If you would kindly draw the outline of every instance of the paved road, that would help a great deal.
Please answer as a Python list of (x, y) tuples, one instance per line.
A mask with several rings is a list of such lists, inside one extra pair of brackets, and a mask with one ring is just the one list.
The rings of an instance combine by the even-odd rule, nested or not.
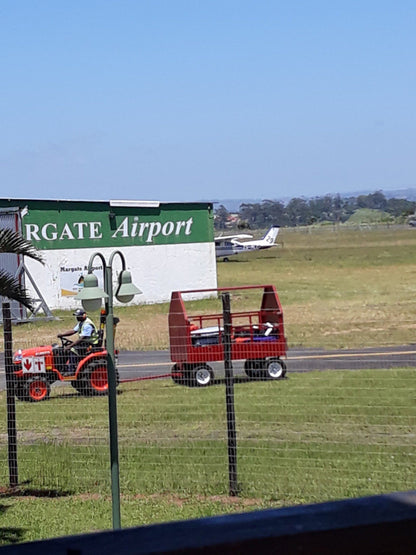
[[(289, 349), (286, 362), (289, 372), (305, 372), (315, 370), (338, 370), (347, 369), (354, 370), (368, 368), (388, 368), (416, 366), (416, 345), (380, 348), (371, 348), (355, 350), (337, 350), (331, 351), (320, 349)], [(121, 352), (119, 358), (119, 368), (121, 380), (139, 377), (163, 376), (170, 372), (172, 365), (168, 351), (148, 351), (144, 352)], [(224, 377), (223, 363), (208, 363), (213, 367), (216, 377)], [(233, 361), (233, 368), (236, 375), (243, 373), (243, 361)]]
[[(337, 350), (331, 351), (319, 349), (292, 349), (288, 351), (287, 361), (288, 372), (306, 372), (314, 370), (355, 370), (369, 368), (383, 368), (412, 367), (416, 366), (416, 344), (396, 347), (381, 347), (353, 350)], [(120, 373), (120, 377), (122, 381), (168, 376), (172, 366), (168, 351), (145, 351), (141, 352), (125, 351), (120, 353), (118, 366)], [(224, 374), (223, 363), (210, 363), (214, 370), (216, 378), (222, 378)], [(4, 389), (5, 385), (3, 354), (0, 354), (0, 389)], [(243, 367), (243, 361), (233, 361), (233, 369), (236, 376), (244, 374)]]

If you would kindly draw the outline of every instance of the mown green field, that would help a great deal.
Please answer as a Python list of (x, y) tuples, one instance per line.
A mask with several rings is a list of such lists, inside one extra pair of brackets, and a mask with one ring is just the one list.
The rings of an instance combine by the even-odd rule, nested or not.
[[(272, 283), (277, 287), (284, 312), (289, 345), (334, 348), (407, 344), (415, 341), (416, 329), (416, 267), (415, 263), (416, 229), (404, 227), (389, 227), (357, 229), (342, 227), (325, 227), (282, 229), (278, 237), (281, 242), (281, 247), (240, 255), (227, 262), (218, 262), (218, 287)], [(117, 344), (120, 349), (136, 350), (165, 349), (169, 346), (167, 319), (169, 304), (116, 308), (120, 321), (117, 333)], [(32, 346), (35, 340), (38, 344), (49, 344), (59, 331), (73, 325), (73, 318), (70, 311), (56, 311), (59, 321), (14, 327), (15, 348)], [(219, 305), (214, 301), (200, 301), (189, 306), (197, 312), (210, 312)], [(248, 294), (238, 298), (239, 306), (249, 309), (257, 309), (257, 302)]]
[[(415, 374), (413, 369), (361, 371), (317, 372), (291, 375), (288, 380), (273, 382), (254, 382), (235, 385), (235, 398), (238, 446), (238, 480), (240, 491), (238, 498), (228, 496), (226, 425), (224, 388), (192, 389), (175, 385), (169, 379), (121, 385), (118, 397), (122, 525), (127, 527), (155, 522), (367, 495), (413, 488), (416, 465), (413, 446), (416, 429), (416, 409), (414, 403)], [(0, 541), (6, 543), (111, 528), (111, 508), (106, 398), (83, 398), (56, 387), (49, 402), (35, 404), (17, 403), (20, 489), (14, 493), (2, 489)], [(3, 443), (1, 483), (7, 484), (6, 451)], [(2, 434), (5, 438), (5, 393), (1, 395)]]
[[(170, 379), (122, 384), (118, 398), (122, 526), (128, 527), (148, 523), (359, 496), (414, 488), (416, 465), (413, 444), (416, 431), (415, 380), (414, 368), (391, 370), (330, 371), (292, 374), (284, 381), (243, 383), (235, 385), (238, 450), (239, 497), (228, 497), (225, 397), (223, 385), (198, 390), (177, 386)], [(416, 230), (390, 229), (353, 231), (328, 228), (312, 230), (281, 230), (282, 247), (242, 256), (228, 263), (218, 262), (219, 286), (273, 283), (278, 288), (284, 312), (289, 345), (348, 347), (414, 343)], [(111, 528), (111, 501), (106, 398), (83, 398), (64, 387), (54, 387), (51, 401), (35, 404), (17, 402), (19, 489), (15, 493), (7, 490), (8, 478), (5, 392), (0, 394), (2, 451), (0, 540), (1, 544)], [(167, 305), (121, 308), (118, 341), (120, 348), (167, 348)], [(59, 322), (13, 327), (15, 345), (40, 343), (73, 321), (72, 315), (62, 314)], [(232, 299), (239, 306), (252, 307), (253, 295), (246, 293)], [(212, 311), (215, 301), (209, 300), (191, 304), (196, 311)]]
[[(416, 267), (415, 262), (416, 234), (413, 229), (391, 228), (355, 230), (330, 228), (282, 230), (283, 247), (257, 254), (255, 265), (253, 255), (229, 264), (220, 263), (219, 281), (222, 286), (232, 281), (238, 285), (243, 284), (248, 276), (251, 283), (262, 283), (268, 281), (276, 285), (284, 308), (289, 344), (315, 347), (346, 348), (363, 346), (407, 344), (415, 341), (416, 327)], [(248, 269), (247, 273), (243, 270), (236, 272), (237, 265)]]

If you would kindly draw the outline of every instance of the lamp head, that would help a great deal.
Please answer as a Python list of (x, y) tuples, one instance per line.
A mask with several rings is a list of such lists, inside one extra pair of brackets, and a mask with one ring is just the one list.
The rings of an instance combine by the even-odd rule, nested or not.
[(119, 282), (117, 290), (115, 294), (116, 299), (123, 303), (127, 303), (131, 301), (136, 294), (142, 294), (142, 291), (138, 288), (132, 283), (131, 273), (127, 270), (123, 270), (119, 275)]
[(88, 312), (95, 311), (100, 309), (103, 297), (104, 299), (108, 299), (108, 294), (104, 290), (98, 286), (98, 280), (96, 276), (92, 273), (88, 273), (84, 279), (84, 286), (78, 293), (75, 297), (75, 299), (80, 300), (84, 309)]

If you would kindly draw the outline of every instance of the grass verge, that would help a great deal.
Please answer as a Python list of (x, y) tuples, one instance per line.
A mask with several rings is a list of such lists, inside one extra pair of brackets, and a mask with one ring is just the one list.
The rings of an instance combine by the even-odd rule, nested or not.
[[(238, 446), (238, 477), (240, 492), (238, 499), (228, 497), (225, 395), (222, 385), (203, 389), (191, 389), (174, 385), (169, 379), (123, 384), (118, 397), (122, 523), (124, 527), (261, 508), (285, 506), (409, 489), (413, 489), (416, 464), (413, 445), (416, 431), (416, 409), (414, 405), (415, 374), (413, 369), (316, 372), (290, 375), (290, 379), (276, 382), (252, 382), (236, 384), (235, 393)], [(2, 510), (0, 542), (26, 541), (111, 527), (111, 511), (106, 398), (81, 398), (63, 387), (54, 387), (51, 401), (37, 404), (17, 403), (20, 489), (16, 492), (3, 491), (0, 503)], [(7, 454), (4, 446), (1, 450), (3, 461), (0, 483), (7, 484)], [(0, 404), (3, 413), (1, 435), (5, 439), (5, 401), (3, 392)]]

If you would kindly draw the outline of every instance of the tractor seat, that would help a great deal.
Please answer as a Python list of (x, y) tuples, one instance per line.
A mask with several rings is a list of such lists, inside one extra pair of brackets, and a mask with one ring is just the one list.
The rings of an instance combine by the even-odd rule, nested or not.
[(87, 348), (87, 354), (89, 354), (93, 352), (98, 352), (102, 350), (103, 348), (103, 340), (104, 330), (100, 330), (99, 332), (99, 336), (97, 344), (93, 345), (89, 345)]

